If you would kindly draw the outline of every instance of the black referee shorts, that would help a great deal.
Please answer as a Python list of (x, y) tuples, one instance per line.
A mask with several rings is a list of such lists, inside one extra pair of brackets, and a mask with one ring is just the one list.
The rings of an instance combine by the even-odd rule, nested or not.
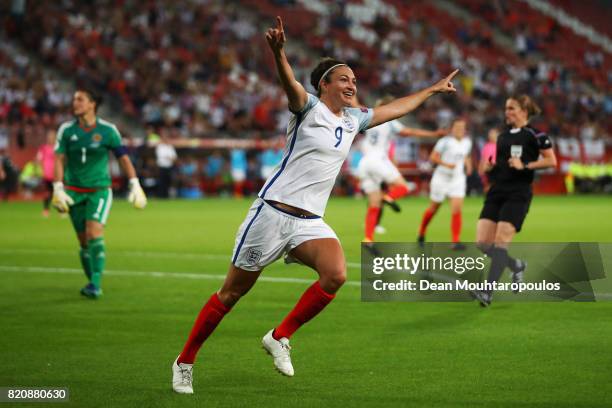
[(491, 220), (495, 222), (503, 221), (511, 223), (515, 228), (518, 233), (521, 229), (522, 225), (528, 212), (532, 197), (531, 186), (501, 187), (494, 184), (486, 195), (485, 202), (479, 218)]

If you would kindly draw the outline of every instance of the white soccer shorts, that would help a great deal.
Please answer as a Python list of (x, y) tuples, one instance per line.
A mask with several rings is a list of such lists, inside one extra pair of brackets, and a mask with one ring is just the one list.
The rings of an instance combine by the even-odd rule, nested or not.
[(358, 173), (361, 183), (361, 189), (367, 194), (380, 190), (380, 186), (383, 181), (386, 183), (390, 183), (401, 177), (401, 175), (399, 171), (387, 156), (371, 155), (363, 157), (359, 164)]
[(461, 198), (465, 197), (466, 187), (466, 176), (458, 177), (454, 177), (450, 178), (446, 176), (434, 173), (431, 180), (430, 187), (430, 199), (434, 202), (439, 203), (443, 202), (446, 197), (453, 198)]
[(250, 208), (246, 217), (237, 232), (232, 258), (232, 264), (241, 269), (252, 271), (257, 271), (261, 270), (304, 242), (315, 239), (330, 238), (338, 239), (334, 231), (320, 217), (312, 218), (302, 218), (284, 212), (257, 198)]

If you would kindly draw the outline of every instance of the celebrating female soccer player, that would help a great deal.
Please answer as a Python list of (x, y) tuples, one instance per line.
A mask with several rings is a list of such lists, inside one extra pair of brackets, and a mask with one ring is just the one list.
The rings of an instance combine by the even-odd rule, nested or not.
[[(404, 137), (434, 137), (441, 136), (447, 131), (443, 130), (431, 131), (404, 127), (397, 119), (367, 129), (361, 148), (364, 155), (359, 164), (358, 172), (361, 183), (361, 188), (368, 197), (368, 209), (365, 222), (365, 243), (373, 242), (375, 230), (381, 211), (384, 200), (398, 212), (400, 207), (394, 201), (409, 193), (409, 186), (389, 157), (389, 149), (393, 138), (397, 135)], [(392, 101), (392, 99), (386, 98), (376, 103), (377, 108)], [(382, 181), (388, 185), (388, 194), (384, 195), (381, 189)]]
[(466, 249), (460, 241), (461, 225), (461, 212), (466, 190), (466, 175), (470, 175), (472, 170), (471, 155), (472, 143), (469, 138), (465, 138), (466, 128), (466, 121), (462, 118), (458, 118), (453, 121), (450, 135), (438, 140), (430, 156), (431, 162), (437, 166), (433, 174), (430, 185), (430, 204), (423, 215), (418, 237), (419, 244), (423, 245), (427, 226), (440, 207), (445, 198), (449, 198), (451, 206), (451, 229), (453, 248), (457, 250)]
[(61, 212), (69, 212), (75, 230), (81, 247), (80, 258), (83, 269), (89, 281), (87, 285), (81, 289), (81, 294), (89, 298), (97, 299), (102, 295), (101, 280), (106, 259), (103, 235), (103, 227), (106, 223), (112, 203), (111, 180), (108, 167), (108, 151), (112, 149), (120, 165), (129, 179), (129, 192), (128, 199), (137, 208), (144, 208), (147, 202), (146, 197), (139, 183), (133, 166), (122, 143), (120, 134), (115, 125), (96, 116), (97, 109), (102, 99), (92, 90), (81, 88), (74, 93), (72, 106), (75, 120), (64, 123), (59, 127), (55, 149), (55, 162), (52, 204)]
[(457, 71), (428, 88), (375, 109), (355, 108), (357, 84), (353, 71), (346, 63), (331, 59), (322, 60), (311, 74), (311, 83), (318, 93), (318, 97), (307, 93), (301, 84), (297, 82), (283, 50), (285, 39), (281, 18), (277, 16), (277, 26), (266, 31), (266, 38), (273, 55), (281, 84), (287, 95), (289, 109), (292, 113), (287, 130), (287, 142), (283, 160), (263, 187), (238, 231), (232, 259), (226, 279), (219, 291), (215, 292), (201, 310), (182, 351), (173, 364), (173, 389), (180, 393), (193, 393), (192, 380), (192, 365), (202, 344), (236, 303), (254, 284), (265, 267), (286, 254), (286, 261), (297, 261), (314, 269), (320, 278), (305, 291), (294, 308), (283, 321), (263, 337), (263, 347), (272, 357), (276, 368), (284, 375), (293, 376), (294, 372), (289, 353), (289, 340), (294, 332), (324, 309), (333, 299), (346, 278), (345, 258), (336, 234), (322, 219), (331, 190), (355, 136), (360, 131), (400, 117), (419, 106), (428, 98), (436, 93), (456, 91), (451, 81)]
[[(498, 136), (496, 150), (496, 164), (489, 170), (490, 187), (477, 226), (477, 241), (481, 249), (492, 258), (487, 282), (496, 282), (501, 276), (506, 266), (511, 269), (513, 282), (521, 282), (526, 263), (508, 256), (507, 249), (515, 234), (519, 232), (529, 209), (532, 197), (532, 184), (535, 170), (556, 166), (556, 159), (551, 142), (546, 133), (539, 131), (528, 125), (530, 117), (541, 112), (539, 108), (527, 94), (508, 98), (505, 107), (505, 120), (509, 128)], [(476, 294), (481, 305), (487, 307), (491, 302), (492, 290)]]

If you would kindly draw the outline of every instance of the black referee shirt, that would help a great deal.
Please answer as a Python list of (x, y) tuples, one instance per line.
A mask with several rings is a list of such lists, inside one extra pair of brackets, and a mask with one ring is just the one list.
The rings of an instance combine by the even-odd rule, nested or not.
[(496, 163), (491, 171), (489, 176), (492, 182), (499, 187), (508, 186), (528, 185), (532, 183), (534, 176), (534, 171), (526, 168), (522, 170), (517, 170), (509, 166), (508, 161), (512, 155), (518, 157), (525, 165), (530, 162), (538, 160), (540, 154), (540, 150), (552, 148), (552, 144), (547, 134), (529, 126), (521, 128), (509, 129), (505, 131), (498, 136), (496, 147)]

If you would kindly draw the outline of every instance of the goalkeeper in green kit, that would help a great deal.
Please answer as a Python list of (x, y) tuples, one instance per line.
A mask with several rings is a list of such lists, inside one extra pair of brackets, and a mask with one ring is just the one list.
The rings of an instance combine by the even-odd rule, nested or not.
[(148, 202), (140, 185), (134, 168), (122, 143), (121, 136), (115, 125), (98, 117), (96, 111), (102, 100), (94, 91), (80, 87), (74, 94), (72, 104), (75, 120), (63, 123), (59, 128), (55, 147), (55, 165), (52, 204), (60, 213), (69, 212), (71, 220), (80, 244), (80, 260), (89, 283), (81, 289), (81, 294), (89, 298), (96, 299), (102, 295), (101, 280), (105, 264), (105, 246), (103, 236), (103, 228), (108, 218), (112, 203), (111, 181), (108, 162), (109, 151), (113, 151), (123, 171), (129, 179), (129, 190), (128, 201), (141, 210)]

